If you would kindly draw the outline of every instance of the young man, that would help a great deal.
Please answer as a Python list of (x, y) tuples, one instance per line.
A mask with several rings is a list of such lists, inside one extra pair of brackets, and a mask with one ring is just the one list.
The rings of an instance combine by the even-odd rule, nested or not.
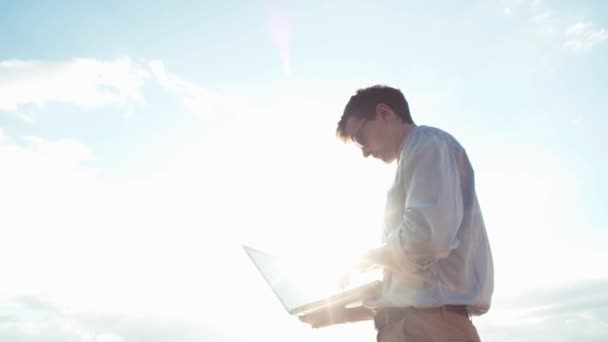
[(415, 125), (411, 117), (407, 101), (399, 89), (378, 85), (359, 90), (350, 99), (338, 124), (337, 134), (344, 142), (352, 141), (361, 149), (364, 157), (372, 156), (389, 163), (397, 160), (397, 172), (386, 201), (383, 245), (368, 252), (357, 266), (363, 269), (376, 265), (384, 267), (384, 278), (381, 292), (378, 297), (365, 302), (363, 307), (349, 309), (335, 307), (300, 318), (314, 327), (372, 319), (378, 332), (377, 339), (381, 342), (414, 341), (480, 341), (471, 319), (471, 315), (481, 315), (489, 310), (493, 288), (493, 264), (489, 243), (475, 190), (473, 170), (463, 147), (449, 134), (436, 128)]

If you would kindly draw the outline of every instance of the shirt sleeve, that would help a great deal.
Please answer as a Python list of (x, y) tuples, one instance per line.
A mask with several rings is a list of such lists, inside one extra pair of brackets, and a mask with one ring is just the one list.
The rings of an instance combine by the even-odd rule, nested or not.
[(439, 260), (448, 256), (450, 252), (458, 246), (457, 233), (463, 218), (463, 202), (457, 158), (458, 149), (438, 137), (434, 137), (418, 146), (408, 155), (402, 172), (410, 174), (404, 176), (411, 177), (406, 193), (404, 214), (398, 227), (389, 234), (384, 244), (389, 250), (394, 262), (400, 269), (413, 271), (427, 268)]

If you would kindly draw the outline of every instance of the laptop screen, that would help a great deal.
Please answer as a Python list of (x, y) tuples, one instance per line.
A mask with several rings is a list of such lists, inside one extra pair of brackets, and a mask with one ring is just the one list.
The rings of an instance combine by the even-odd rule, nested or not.
[(335, 277), (326, 277), (327, 271), (320, 269), (318, 265), (307, 265), (291, 260), (281, 259), (266, 253), (244, 245), (246, 251), (284, 306), (289, 311), (299, 307), (329, 296), (342, 290), (337, 283), (337, 273)]

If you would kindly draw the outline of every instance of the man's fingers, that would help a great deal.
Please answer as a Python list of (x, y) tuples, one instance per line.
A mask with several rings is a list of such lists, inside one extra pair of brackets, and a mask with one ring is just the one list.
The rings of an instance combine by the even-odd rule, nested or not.
[(308, 314), (308, 315), (299, 316), (299, 319), (303, 322), (310, 324), (313, 324), (317, 322), (318, 321), (318, 317), (316, 315), (312, 314)]
[(323, 310), (311, 314), (300, 316), (299, 317), (300, 320), (308, 324), (313, 328), (320, 328), (340, 322), (339, 321), (339, 317), (336, 315), (339, 313), (329, 310)]

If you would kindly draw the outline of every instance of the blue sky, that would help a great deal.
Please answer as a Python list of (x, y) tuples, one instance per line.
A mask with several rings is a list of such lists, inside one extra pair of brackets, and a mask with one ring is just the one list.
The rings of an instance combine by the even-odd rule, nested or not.
[(99, 341), (292, 340), (374, 340), (373, 329), (368, 322), (313, 331), (285, 313), (239, 247), (244, 242), (282, 254), (321, 258), (327, 255), (352, 256), (377, 242), (385, 192), (395, 169), (375, 161), (364, 160), (353, 146), (344, 146), (334, 138), (334, 129), (346, 100), (358, 88), (381, 82), (400, 88), (408, 99), (415, 122), (448, 130), (465, 146), (476, 170), (478, 192), (494, 255), (496, 286), (492, 311), (474, 321), (485, 340), (562, 341), (578, 340), (601, 341), (608, 337), (608, 274), (602, 266), (608, 234), (603, 198), (608, 188), (608, 164), (605, 159), (607, 112), (608, 7), (602, 1), (480, 0), (459, 2), (263, 2), (106, 2), (95, 4), (56, 1), (4, 2), (0, 14), (0, 175), (3, 238), (0, 242), (0, 266), (5, 280), (0, 285), (0, 341)]

